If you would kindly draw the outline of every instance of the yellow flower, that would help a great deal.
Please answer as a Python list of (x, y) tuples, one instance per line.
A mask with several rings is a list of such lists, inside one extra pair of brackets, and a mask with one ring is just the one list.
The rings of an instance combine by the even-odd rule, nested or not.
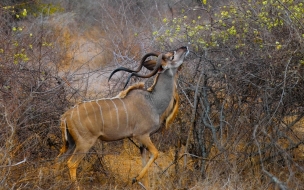
[(23, 17), (27, 16), (27, 10), (25, 9), (24, 8), (22, 13)]
[(282, 46), (279, 42), (276, 42), (276, 49), (279, 50), (283, 47)]
[(278, 50), (282, 48), (282, 45), (277, 45), (276, 48)]

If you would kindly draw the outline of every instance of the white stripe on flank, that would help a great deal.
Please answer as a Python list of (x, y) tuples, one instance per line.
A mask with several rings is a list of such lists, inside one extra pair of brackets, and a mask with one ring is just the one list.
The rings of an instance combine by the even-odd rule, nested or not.
[(83, 126), (81, 122), (79, 110), (79, 106), (77, 106), (77, 109), (79, 122), (82, 128), (83, 128)]
[(91, 106), (93, 110), (95, 118), (95, 123), (98, 123), (97, 118), (96, 112), (94, 108), (94, 104), (93, 106), (92, 101), (90, 101)]
[(107, 105), (109, 109), (108, 111), (110, 115), (111, 122), (111, 126), (113, 125), (112, 118), (113, 120), (112, 116), (112, 113), (110, 109), (111, 109), (110, 105), (108, 104), (106, 100), (103, 101), (107, 104)]
[(74, 107), (71, 112), (70, 118), (72, 121), (72, 118), (75, 107)]
[(117, 121), (117, 128), (121, 127), (119, 125), (119, 116), (118, 109), (115, 103), (112, 99), (110, 99), (111, 101), (114, 105), (116, 111)]
[(93, 123), (92, 123), (89, 115), (85, 105), (87, 104), (85, 102), (83, 105), (86, 112), (86, 117), (89, 121), (89, 124), (90, 122), (92, 129), (93, 127)]
[(121, 98), (117, 98), (122, 102), (126, 115), (126, 119), (127, 123), (126, 121), (126, 127), (130, 126), (129, 125), (128, 122), (129, 118), (128, 120), (128, 113), (124, 102)]
[(96, 102), (99, 108), (102, 121), (102, 124), (104, 128), (104, 121), (102, 111), (102, 109), (99, 103), (98, 104), (98, 100), (96, 100)]

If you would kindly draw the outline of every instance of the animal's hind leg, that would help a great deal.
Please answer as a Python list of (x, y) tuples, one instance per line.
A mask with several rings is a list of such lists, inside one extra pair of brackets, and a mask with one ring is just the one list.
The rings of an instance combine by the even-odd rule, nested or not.
[[(145, 167), (147, 163), (147, 161), (149, 157), (149, 153), (145, 146), (141, 145), (140, 148), (141, 157), (142, 161), (142, 167)], [(144, 185), (146, 189), (149, 189), (150, 184), (149, 183), (149, 172), (147, 171), (146, 175), (144, 175), (142, 179), (143, 183), (143, 185)]]
[(67, 146), (66, 145), (66, 144), (61, 148), (60, 153), (56, 158), (55, 161), (54, 169), (55, 169), (54, 173), (56, 177), (57, 180), (60, 180), (60, 176), (63, 174), (61, 172), (63, 171), (62, 168), (63, 163), (65, 162), (67, 158), (71, 156), (71, 154), (74, 150), (75, 148), (75, 144)]
[(55, 162), (55, 168), (58, 172), (60, 169), (63, 161), (66, 160), (67, 157), (69, 157), (75, 148), (75, 143), (74, 146), (73, 144), (71, 148), (71, 144), (68, 148), (65, 144), (62, 148), (61, 147), (60, 154), (56, 157)]
[(136, 137), (148, 150), (152, 155), (151, 156), (148, 162), (140, 172), (137, 177), (135, 177), (132, 181), (132, 183), (134, 183), (136, 182), (144, 176), (147, 172), (152, 163), (157, 159), (158, 155), (158, 151), (154, 145), (151, 141), (149, 135), (143, 135), (145, 136), (140, 136)]
[(87, 142), (78, 141), (78, 144), (77, 144), (75, 149), (73, 153), (67, 162), (68, 167), (70, 172), (70, 175), (72, 182), (77, 182), (76, 173), (77, 168), (79, 164), (86, 154), (94, 144), (96, 140), (96, 139), (94, 140), (90, 139), (90, 142), (85, 141)]
[(61, 147), (60, 152), (58, 156), (56, 157), (55, 162), (55, 167), (54, 167), (56, 171), (59, 171), (61, 167), (64, 157), (63, 155), (67, 152), (68, 149), (66, 145), (64, 144), (62, 148)]

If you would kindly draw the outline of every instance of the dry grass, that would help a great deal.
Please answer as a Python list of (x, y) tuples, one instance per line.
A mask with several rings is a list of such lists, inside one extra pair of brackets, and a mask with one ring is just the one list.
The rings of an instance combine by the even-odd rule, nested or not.
[[(159, 157), (149, 170), (150, 185), (151, 189), (200, 189), (209, 190), (218, 189), (229, 190), (238, 189), (242, 190), (265, 189), (279, 189), (272, 183), (263, 183), (263, 177), (258, 166), (255, 171), (253, 167), (249, 172), (239, 173), (242, 166), (238, 164), (236, 159), (228, 163), (224, 161), (219, 162), (215, 161), (209, 161), (205, 178), (201, 179), (199, 171), (195, 169), (194, 159), (188, 159), (184, 169), (184, 159), (180, 159), (177, 165), (179, 166), (177, 171), (173, 163), (175, 154), (173, 149), (168, 150), (160, 153)], [(141, 169), (141, 158), (138, 149), (127, 139), (122, 142), (112, 143), (97, 143), (91, 151), (82, 162), (78, 170), (78, 178), (80, 186), (84, 189), (144, 189), (138, 184), (131, 185), (131, 180)], [(37, 160), (37, 162), (26, 162), (16, 166), (0, 168), (1, 172), (7, 174), (7, 178), (5, 184), (1, 189), (74, 189), (69, 179), (68, 169), (64, 166), (59, 172), (54, 169), (54, 160), (49, 160), (41, 161)]]

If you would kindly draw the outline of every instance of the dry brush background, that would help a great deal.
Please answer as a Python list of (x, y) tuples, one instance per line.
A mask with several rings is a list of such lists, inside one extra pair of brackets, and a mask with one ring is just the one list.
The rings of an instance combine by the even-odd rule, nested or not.
[[(66, 167), (62, 169), (61, 175), (57, 176), (53, 168), (55, 159), (62, 144), (59, 123), (60, 114), (79, 101), (115, 96), (122, 89), (126, 77), (123, 73), (108, 84), (107, 77), (114, 68), (120, 66), (134, 68), (145, 53), (152, 51), (167, 51), (183, 45), (188, 45), (191, 51), (179, 74), (178, 84), (181, 103), (178, 117), (169, 129), (163, 129), (152, 136), (153, 141), (161, 153), (149, 173), (151, 189), (304, 189), (304, 183), (304, 69), (304, 3), (300, 0), (237, 0), (231, 1), (217, 0), (213, 1), (187, 0), (156, 0), (152, 1), (138, 0), (125, 1), (121, 0), (40, 0), (2, 0), (0, 4), (0, 183), (0, 189), (70, 189), (71, 185)], [(85, 189), (142, 189), (138, 184), (131, 185), (131, 180), (141, 167), (139, 149), (127, 140), (115, 142), (98, 142), (86, 157), (79, 168), (78, 176), (81, 186)], [(138, 79), (133, 78), (131, 83), (137, 83)], [(151, 79), (146, 81), (147, 86), (151, 83)]]

